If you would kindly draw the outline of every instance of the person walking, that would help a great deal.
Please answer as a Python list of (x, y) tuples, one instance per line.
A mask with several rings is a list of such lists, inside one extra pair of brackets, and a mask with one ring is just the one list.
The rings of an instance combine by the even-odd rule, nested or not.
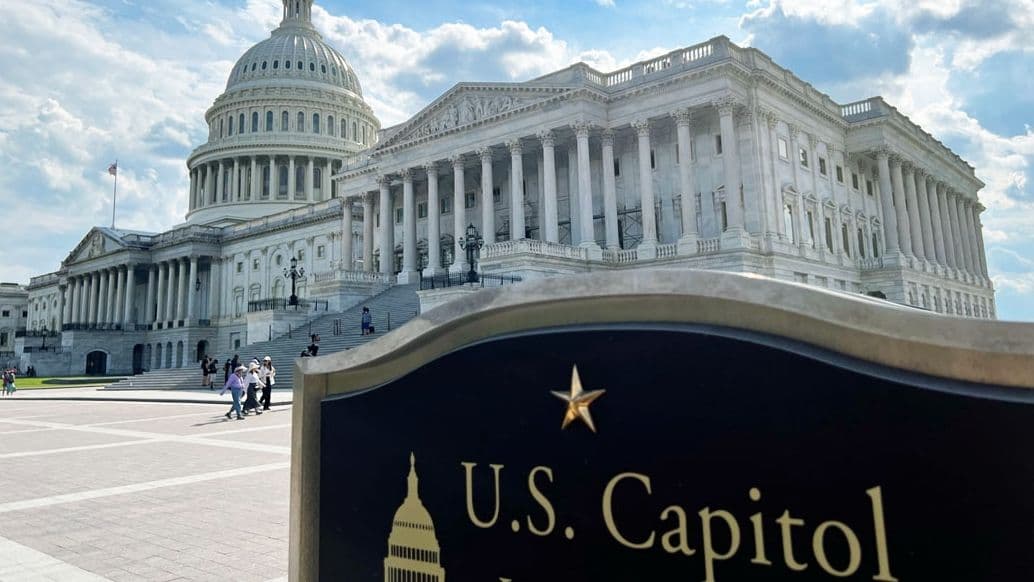
[(202, 379), (201, 384), (202, 388), (207, 387), (211, 389), (210, 385), (209, 368), (211, 361), (208, 355), (205, 355), (201, 362), (201, 367)]
[(8, 396), (9, 378), (9, 370), (3, 370), (2, 375), (2, 379), (3, 385), (2, 394), (3, 398)]
[(276, 369), (274, 367), (270, 356), (266, 356), (263, 361), (260, 375), (264, 384), (262, 388), (262, 396), (260, 402), (263, 406), (264, 411), (270, 410), (271, 398), (271, 392), (275, 382)]
[(210, 390), (214, 390), (214, 380), (219, 368), (218, 364), (218, 360), (214, 359), (210, 360), (207, 371), (208, 375), (208, 383)]
[(17, 373), (16, 368), (10, 368), (8, 372), (7, 391), (9, 396), (13, 396), (16, 391), (16, 375)]
[(372, 316), (369, 310), (369, 308), (364, 306), (362, 312), (361, 325), (361, 329), (362, 335), (370, 335), (371, 332)]
[(246, 416), (251, 410), (255, 411), (256, 415), (261, 415), (262, 413), (259, 409), (259, 405), (256, 396), (257, 387), (265, 385), (259, 376), (259, 369), (257, 365), (252, 364), (247, 370), (244, 380), (246, 387), (246, 399), (243, 408), (243, 414)]
[(243, 420), (245, 416), (242, 416), (240, 398), (243, 385), (243, 375), (246, 369), (242, 366), (237, 368), (224, 385), (220, 395), (221, 396), (229, 389), (232, 397), (232, 406), (225, 416), (229, 420), (231, 413), (236, 412), (236, 420)]

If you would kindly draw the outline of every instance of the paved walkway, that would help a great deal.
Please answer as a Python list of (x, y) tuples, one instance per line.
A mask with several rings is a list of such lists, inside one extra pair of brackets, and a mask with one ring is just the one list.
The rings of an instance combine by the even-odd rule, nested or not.
[(23, 391), (0, 404), (0, 582), (41, 581), (93, 582), (198, 580), (256, 582), (285, 579), (287, 568), (290, 406), (282, 406), (242, 421), (224, 419), (228, 404), (105, 401), (26, 400)]
[[(17, 391), (11, 400), (15, 401), (62, 400), (95, 401), (126, 401), (178, 403), (223, 404), (229, 406), (230, 400), (229, 392), (219, 397), (219, 390), (105, 390), (98, 387), (76, 387), (74, 388), (22, 390)], [(292, 389), (274, 389), (270, 400), (275, 407), (291, 403)]]

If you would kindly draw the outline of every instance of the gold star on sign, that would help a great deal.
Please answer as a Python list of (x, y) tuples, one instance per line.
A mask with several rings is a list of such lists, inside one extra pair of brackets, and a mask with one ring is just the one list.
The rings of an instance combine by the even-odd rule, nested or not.
[(562, 429), (566, 429), (570, 423), (579, 418), (595, 433), (596, 431), (590, 412), (589, 407), (592, 402), (604, 394), (605, 390), (584, 391), (581, 382), (576, 365), (573, 366), (570, 394), (558, 391), (551, 391), (556, 397), (568, 403), (568, 407), (562, 423)]

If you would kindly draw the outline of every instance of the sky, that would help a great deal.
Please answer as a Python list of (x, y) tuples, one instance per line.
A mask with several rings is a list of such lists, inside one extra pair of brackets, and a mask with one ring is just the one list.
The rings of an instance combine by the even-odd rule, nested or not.
[[(1034, 0), (543, 0), (377, 0), (316, 0), (315, 26), (353, 64), (366, 98), (385, 127), (403, 121), (459, 81), (522, 81), (582, 61), (606, 71), (724, 34), (738, 44), (757, 47), (838, 102), (847, 103), (878, 94), (974, 166), (985, 187), (981, 192), (985, 243), (1001, 319), (1034, 321), (1034, 43)], [(182, 222), (187, 209), (188, 174), (184, 159), (206, 140), (204, 113), (222, 91), (235, 60), (279, 23), (280, 0), (34, 0), (2, 3), (0, 23), (0, 198), (5, 218), (0, 253), (0, 280), (27, 283), (29, 277), (55, 270), (93, 225), (111, 225), (112, 181), (106, 170), (116, 158), (120, 166), (116, 225), (156, 233)]]

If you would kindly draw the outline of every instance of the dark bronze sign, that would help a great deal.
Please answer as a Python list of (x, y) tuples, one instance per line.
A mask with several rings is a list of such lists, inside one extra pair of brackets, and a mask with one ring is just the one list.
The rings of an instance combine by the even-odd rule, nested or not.
[(763, 334), (705, 327), (643, 324), (553, 329), (493, 339), (447, 354), (384, 386), (322, 401), (320, 445), (319, 572), (320, 580), (419, 582), (661, 581), (872, 580), (881, 582), (1034, 580), (1034, 399), (1031, 390), (972, 385), (884, 368)]

